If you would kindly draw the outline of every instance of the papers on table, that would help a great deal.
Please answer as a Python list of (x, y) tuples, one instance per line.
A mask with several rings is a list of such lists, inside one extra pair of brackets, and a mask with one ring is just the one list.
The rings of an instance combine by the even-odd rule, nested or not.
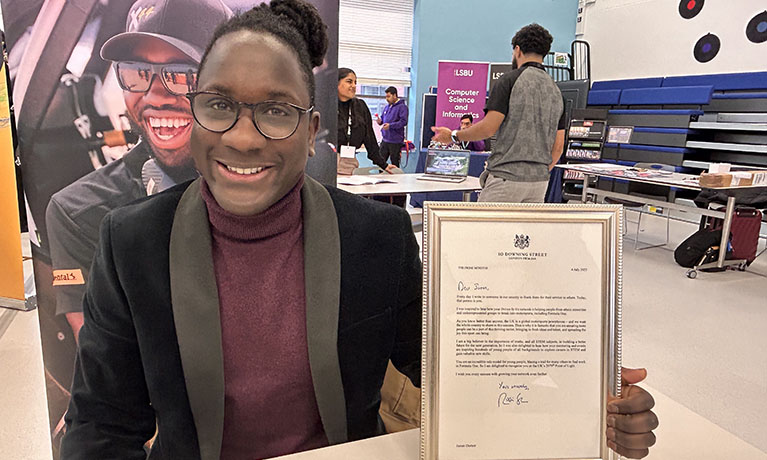
[(389, 179), (372, 176), (362, 175), (352, 175), (354, 176), (340, 177), (337, 180), (337, 184), (344, 185), (374, 185), (384, 183), (397, 183), (394, 181)]
[[(602, 176), (608, 176), (620, 179), (635, 180), (651, 182), (655, 182), (662, 185), (686, 187), (699, 187), (699, 176), (695, 175), (657, 169), (640, 168), (606, 163), (584, 163), (578, 164), (557, 165), (567, 170), (578, 171), (584, 173), (591, 173)], [(568, 175), (568, 179), (573, 178)]]

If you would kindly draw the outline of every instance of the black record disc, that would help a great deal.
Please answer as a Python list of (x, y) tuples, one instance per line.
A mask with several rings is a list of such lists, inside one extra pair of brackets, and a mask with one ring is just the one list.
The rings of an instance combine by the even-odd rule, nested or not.
[(751, 19), (746, 28), (746, 33), (747, 37), (751, 42), (760, 43), (767, 41), (767, 11), (758, 14)]
[(681, 0), (679, 6), (679, 12), (682, 17), (686, 19), (691, 19), (698, 15), (702, 9), (704, 5), (704, 0)]
[(721, 47), (720, 39), (715, 35), (709, 33), (698, 40), (694, 48), (694, 56), (696, 60), (702, 63), (708, 62), (715, 58)]

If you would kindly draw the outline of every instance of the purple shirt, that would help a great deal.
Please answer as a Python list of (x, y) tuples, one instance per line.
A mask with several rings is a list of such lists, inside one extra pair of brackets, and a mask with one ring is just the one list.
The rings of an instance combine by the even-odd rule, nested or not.
[(389, 104), (385, 107), (381, 118), (383, 123), (390, 123), (389, 129), (385, 130), (381, 130), (383, 142), (398, 144), (404, 143), (404, 136), (405, 128), (408, 122), (408, 108), (402, 99), (398, 99), (394, 104)]
[(465, 150), (476, 151), (480, 152), (485, 150), (485, 140), (478, 140), (480, 141), (458, 142), (460, 147)]
[(301, 189), (303, 182), (302, 178), (292, 191), (272, 206), (258, 215), (245, 217), (233, 215), (220, 207), (212, 196), (207, 184), (203, 182), (202, 195), (207, 207), (211, 226), (213, 260), (220, 305), (225, 391), (225, 411), (221, 459), (254, 459), (278, 456), (328, 445), (318, 410), (310, 369), (307, 345)]

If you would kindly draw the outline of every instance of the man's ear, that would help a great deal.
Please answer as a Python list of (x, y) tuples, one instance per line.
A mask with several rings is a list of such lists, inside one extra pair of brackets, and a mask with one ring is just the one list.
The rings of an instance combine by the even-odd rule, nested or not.
[(309, 157), (315, 156), (315, 142), (316, 136), (320, 126), (320, 122), (321, 116), (319, 112), (312, 112), (309, 124), (308, 143), (308, 147)]

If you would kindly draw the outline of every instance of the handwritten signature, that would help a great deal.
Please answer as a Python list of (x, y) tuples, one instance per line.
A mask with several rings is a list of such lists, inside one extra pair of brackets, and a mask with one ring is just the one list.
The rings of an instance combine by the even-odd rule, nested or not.
[(504, 392), (499, 395), (498, 400), (498, 407), (516, 405), (517, 407), (530, 402), (522, 397), (522, 393), (518, 393), (516, 396), (507, 394), (508, 393)]
[[(478, 291), (490, 291), (489, 287), (481, 285), (480, 283), (473, 283), (465, 284), (461, 281), (459, 281), (458, 286), (458, 291), (461, 292), (469, 291), (473, 290)], [(473, 288), (472, 285), (470, 285), (473, 284)]]

